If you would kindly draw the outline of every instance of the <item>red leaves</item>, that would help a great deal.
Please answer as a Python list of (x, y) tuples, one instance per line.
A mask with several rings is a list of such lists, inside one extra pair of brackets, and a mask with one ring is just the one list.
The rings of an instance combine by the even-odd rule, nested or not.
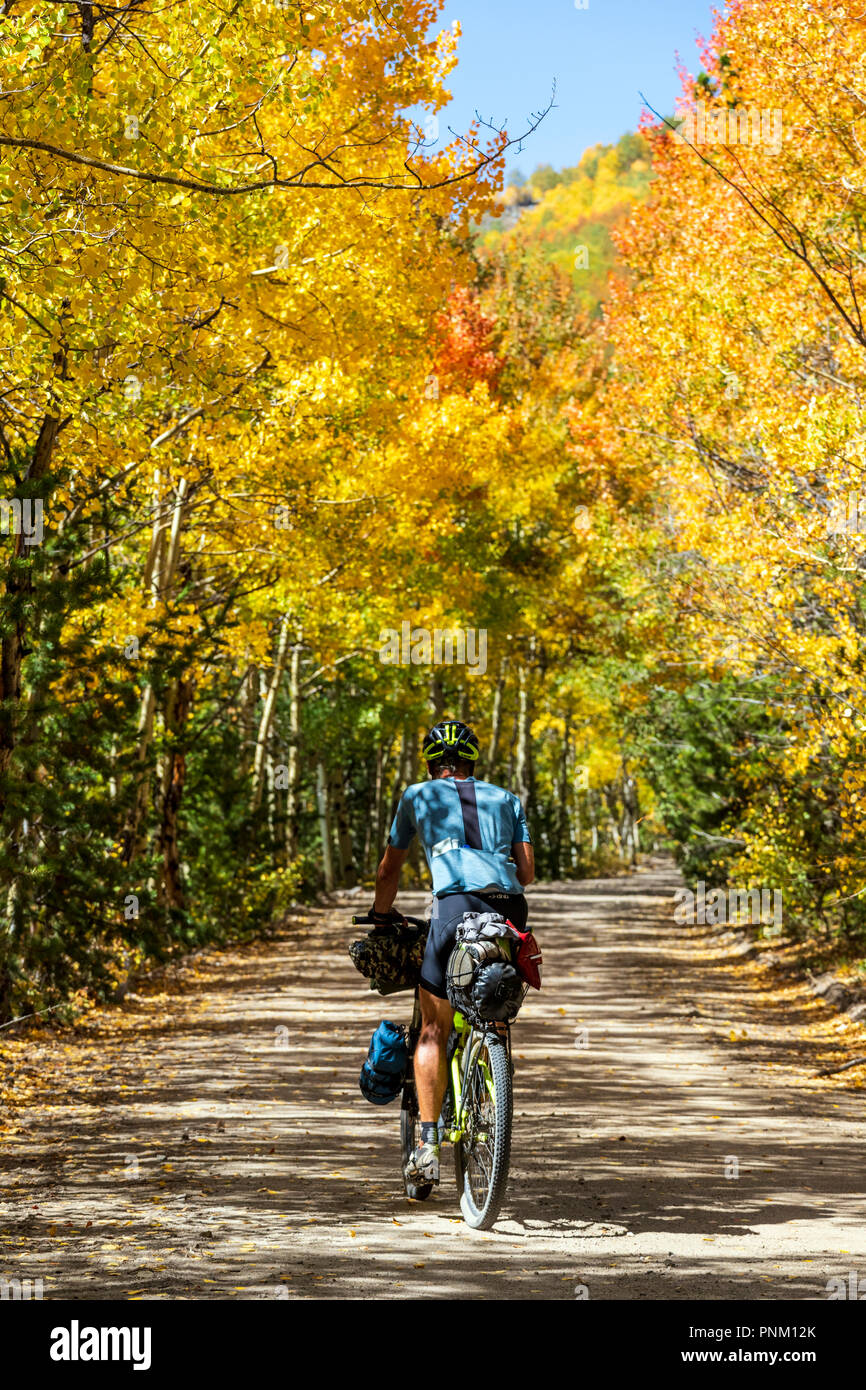
[(442, 336), (442, 344), (435, 360), (434, 373), (438, 379), (441, 390), (462, 390), (468, 393), (476, 382), (483, 381), (494, 390), (503, 365), (489, 345), (495, 328), (495, 319), (482, 311), (476, 289), (457, 286), (451, 293), (447, 308), (437, 316), (437, 326)]

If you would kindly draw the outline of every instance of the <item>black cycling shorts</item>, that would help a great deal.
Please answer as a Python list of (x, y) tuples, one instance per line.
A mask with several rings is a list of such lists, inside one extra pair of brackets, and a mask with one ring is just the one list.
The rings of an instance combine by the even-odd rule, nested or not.
[(519, 930), (525, 930), (527, 918), (527, 903), (524, 895), (501, 892), (457, 893), (443, 895), (435, 900), (433, 916), (421, 969), (420, 985), (432, 994), (442, 999), (447, 999), (445, 984), (447, 963), (456, 942), (456, 932), (465, 912), (482, 912), (496, 911), (506, 918)]

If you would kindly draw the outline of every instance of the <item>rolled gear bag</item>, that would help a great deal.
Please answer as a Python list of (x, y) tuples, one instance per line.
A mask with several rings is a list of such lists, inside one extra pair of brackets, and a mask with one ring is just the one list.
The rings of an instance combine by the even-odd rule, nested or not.
[(477, 913), (464, 913), (463, 921), (457, 930), (457, 942), (503, 942), (503, 937), (509, 944), (509, 949), (503, 953), (505, 959), (510, 960), (526, 983), (537, 990), (541, 988), (543, 956), (534, 935), (528, 931), (520, 931), (507, 919), (497, 912)]
[(377, 990), (383, 997), (406, 989), (414, 989), (420, 980), (421, 967), (427, 940), (427, 932), (403, 920), (376, 925), (366, 936), (356, 941), (348, 948), (351, 959), (361, 974), (370, 981), (370, 990)]
[(527, 985), (512, 963), (512, 951), (516, 949), (519, 934), (501, 914), (467, 912), (457, 929), (455, 946), (449, 958), (446, 976), (446, 991), (449, 1003), (476, 1027), (489, 1022), (506, 1022), (516, 1017), (526, 992)]
[(378, 1105), (390, 1103), (399, 1095), (408, 1068), (409, 1056), (405, 1028), (391, 1021), (383, 1020), (372, 1035), (367, 1057), (361, 1069), (359, 1084), (362, 1093), (369, 1102)]

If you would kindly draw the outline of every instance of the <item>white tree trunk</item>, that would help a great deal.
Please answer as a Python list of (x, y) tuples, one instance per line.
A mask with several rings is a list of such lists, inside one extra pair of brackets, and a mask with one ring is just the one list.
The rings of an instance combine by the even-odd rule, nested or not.
[(302, 633), (299, 629), (292, 649), (289, 671), (289, 737), (287, 755), (286, 832), (286, 853), (290, 864), (298, 855), (298, 827), (300, 796), (300, 679), (302, 644)]
[(335, 886), (333, 848), (332, 848), (328, 777), (324, 765), (320, 763), (317, 766), (317, 799), (322, 848), (322, 858), (325, 892), (333, 892)]
[(275, 708), (279, 687), (285, 668), (288, 652), (290, 632), (290, 619), (287, 613), (282, 620), (279, 636), (274, 668), (266, 693), (256, 743), (253, 765), (253, 780), (251, 802), (252, 809), (256, 810), (260, 806), (265, 777), (266, 750)]

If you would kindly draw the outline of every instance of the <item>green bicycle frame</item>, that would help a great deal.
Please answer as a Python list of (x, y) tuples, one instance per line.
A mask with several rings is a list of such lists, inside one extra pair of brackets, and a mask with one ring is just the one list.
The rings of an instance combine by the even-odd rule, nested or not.
[[(460, 1040), (451, 1058), (451, 1082), (454, 1104), (454, 1123), (449, 1132), (450, 1143), (458, 1143), (465, 1131), (464, 1094), (471, 1070), (483, 1046), (485, 1034), (471, 1027), (459, 1012), (454, 1013), (454, 1026), (458, 1033)], [(495, 1103), (495, 1089), (489, 1067), (482, 1061), (480, 1065), (486, 1089)]]

